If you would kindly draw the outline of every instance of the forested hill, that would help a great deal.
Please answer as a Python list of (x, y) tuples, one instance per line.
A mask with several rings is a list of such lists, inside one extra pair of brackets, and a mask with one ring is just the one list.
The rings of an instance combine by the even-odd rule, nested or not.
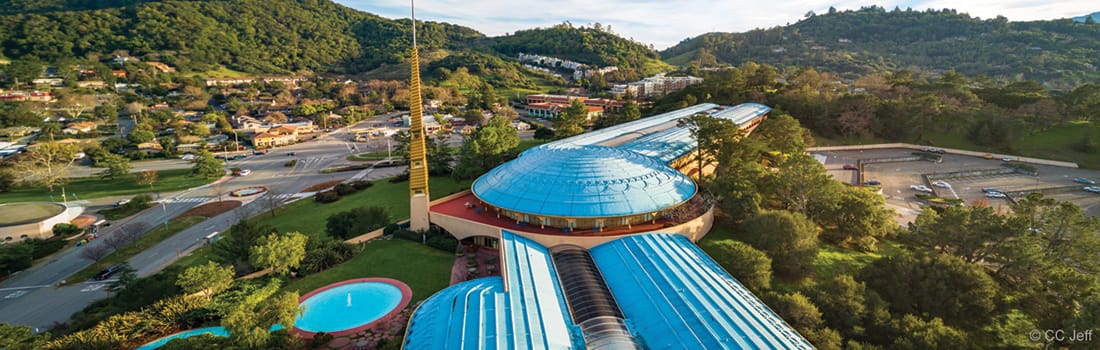
[(501, 53), (515, 57), (519, 53), (539, 54), (571, 60), (581, 63), (602, 66), (617, 66), (645, 71), (647, 67), (662, 65), (658, 53), (649, 46), (619, 36), (612, 32), (610, 27), (602, 27), (599, 23), (589, 27), (571, 25), (567, 22), (548, 28), (540, 28), (518, 31), (513, 34), (490, 39), (492, 48)]
[(752, 61), (780, 66), (812, 66), (822, 70), (854, 75), (879, 70), (909, 69), (936, 73), (954, 70), (972, 76), (982, 74), (1001, 79), (1031, 79), (1057, 86), (1069, 86), (1100, 80), (1100, 25), (1075, 22), (1070, 19), (1028, 22), (1010, 22), (1002, 17), (982, 20), (950, 10), (934, 11), (885, 10), (881, 7), (871, 7), (855, 11), (835, 11), (822, 15), (811, 15), (792, 25), (739, 33), (710, 33), (686, 40), (662, 52), (662, 57), (672, 64), (739, 64)]
[[(1, 0), (0, 31), (0, 55), (13, 59), (31, 59), (49, 62), (100, 57), (123, 53), (173, 64), (185, 72), (216, 69), (219, 65), (250, 73), (296, 72), (301, 70), (342, 72), (368, 70), (385, 63), (395, 63), (408, 57), (410, 20), (391, 20), (351, 9), (326, 0), (145, 1), (131, 0), (111, 2), (122, 6), (106, 7), (98, 1), (70, 0)], [(461, 49), (483, 35), (469, 28), (447, 24), (428, 22), (419, 27), (419, 41), (424, 49)]]

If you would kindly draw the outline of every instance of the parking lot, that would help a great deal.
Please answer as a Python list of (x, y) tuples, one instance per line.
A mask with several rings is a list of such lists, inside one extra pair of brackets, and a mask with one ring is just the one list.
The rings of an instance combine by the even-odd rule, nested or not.
[[(1045, 196), (1072, 202), (1082, 207), (1088, 215), (1100, 217), (1100, 194), (1082, 191), (1084, 184), (1073, 183), (1073, 178), (1082, 177), (1100, 181), (1100, 171), (1030, 164), (1039, 169), (1039, 177), (1015, 173), (1010, 174), (969, 176), (943, 179), (951, 188), (936, 187), (922, 179), (921, 174), (938, 174), (989, 169), (1004, 169), (1002, 160), (949, 154), (944, 154), (942, 162), (912, 161), (864, 164), (864, 180), (878, 180), (889, 205), (899, 211), (902, 216), (898, 221), (905, 224), (922, 208), (915, 195), (920, 192), (910, 189), (910, 185), (925, 185), (935, 190), (936, 195), (946, 198), (959, 198), (969, 205), (978, 200), (987, 200), (990, 206), (1007, 210), (1010, 203), (1004, 198), (986, 198), (982, 188), (994, 188), (1002, 192), (1025, 191), (1058, 187), (1073, 186), (1078, 188), (1064, 193), (1053, 193)], [(859, 181), (857, 171), (841, 169), (846, 164), (857, 164), (859, 160), (905, 157), (911, 155), (914, 150), (902, 149), (878, 149), (878, 150), (814, 152), (826, 156), (826, 170), (839, 181), (853, 184)]]

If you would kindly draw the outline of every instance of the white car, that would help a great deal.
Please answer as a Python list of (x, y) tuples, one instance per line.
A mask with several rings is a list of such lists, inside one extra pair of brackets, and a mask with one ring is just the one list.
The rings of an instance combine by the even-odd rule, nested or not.
[(1006, 196), (1004, 193), (998, 192), (988, 192), (987, 194), (986, 192), (986, 197), (991, 198), (1006, 198)]
[(197, 157), (193, 154), (185, 154), (180, 157), (182, 160), (186, 160), (188, 161), (193, 160)]
[(1096, 193), (1100, 193), (1100, 186), (1087, 186), (1083, 188), (1086, 191)]
[(922, 185), (911, 185), (910, 188), (917, 191), (930, 193), (934, 191), (930, 188), (926, 186)]
[(950, 188), (951, 186), (950, 184), (945, 181), (940, 180), (938, 181), (932, 182), (932, 185), (942, 188)]
[(250, 174), (251, 172), (251, 170), (247, 169), (242, 169), (239, 173), (240, 176), (246, 176)]

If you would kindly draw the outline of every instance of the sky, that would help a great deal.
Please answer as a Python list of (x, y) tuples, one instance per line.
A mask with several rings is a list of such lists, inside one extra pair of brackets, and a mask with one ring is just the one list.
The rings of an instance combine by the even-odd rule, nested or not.
[[(877, 2), (861, 1), (786, 0), (779, 1), (713, 0), (568, 0), (546, 1), (522, 0), (490, 0), (474, 1), (452, 0), (421, 0), (416, 2), (418, 19), (451, 23), (470, 27), (492, 37), (535, 27), (547, 27), (567, 21), (575, 25), (602, 24), (621, 36), (652, 45), (659, 50), (672, 46), (682, 40), (709, 32), (741, 32), (757, 28), (767, 28), (796, 22), (809, 12), (825, 13), (831, 5), (839, 10), (856, 10), (863, 6), (878, 5), (890, 10), (897, 6), (902, 9), (911, 8), (915, 10), (953, 8), (960, 12), (986, 19), (1002, 15), (1012, 21), (1023, 21), (1074, 17), (1100, 11), (1100, 3), (1094, 0), (910, 0)], [(343, 5), (389, 18), (409, 18), (409, 0), (334, 0)]]

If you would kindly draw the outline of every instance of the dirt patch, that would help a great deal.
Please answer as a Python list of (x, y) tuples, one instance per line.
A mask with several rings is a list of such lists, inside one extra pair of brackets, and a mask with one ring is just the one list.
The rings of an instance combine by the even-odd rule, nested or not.
[(241, 206), (241, 201), (227, 200), (225, 201), (208, 203), (193, 208), (177, 217), (177, 220), (195, 216), (200, 216), (210, 218), (229, 211)]
[(93, 216), (85, 215), (80, 215), (69, 222), (80, 228), (87, 228), (93, 223), (97, 221), (97, 217)]
[(301, 192), (314, 192), (335, 186), (344, 181), (340, 180), (332, 180), (334, 181), (329, 181), (316, 184), (308, 187), (302, 190)]

